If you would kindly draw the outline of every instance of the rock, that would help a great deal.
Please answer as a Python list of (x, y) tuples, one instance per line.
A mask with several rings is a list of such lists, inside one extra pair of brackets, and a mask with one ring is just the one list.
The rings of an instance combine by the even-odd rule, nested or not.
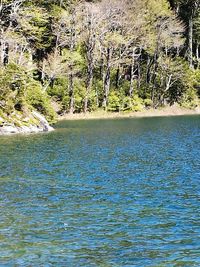
[(53, 127), (51, 127), (45, 118), (39, 113), (35, 111), (32, 112), (32, 113), (34, 117), (38, 120), (39, 120), (40, 124), (40, 126), (43, 130), (44, 131), (50, 131), (54, 130)]
[(26, 134), (32, 133), (47, 132), (55, 130), (51, 127), (47, 121), (42, 115), (35, 111), (33, 111), (32, 114), (33, 117), (39, 122), (38, 125), (20, 126), (21, 127), (15, 125), (11, 123), (5, 123), (4, 125), (0, 126), (0, 134), (2, 135), (17, 134), (19, 133)]
[(7, 134), (18, 133), (18, 131), (17, 127), (9, 125), (6, 125), (0, 128), (0, 133), (3, 134)]

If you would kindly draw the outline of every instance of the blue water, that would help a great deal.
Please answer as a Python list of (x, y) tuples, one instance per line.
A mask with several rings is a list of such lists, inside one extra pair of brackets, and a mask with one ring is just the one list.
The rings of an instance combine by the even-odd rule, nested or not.
[(0, 266), (77, 266), (126, 267), (135, 266), (139, 267), (148, 266), (156, 267), (173, 266), (200, 266), (200, 116), (190, 116), (186, 117), (132, 119), (60, 122), (56, 126), (57, 130), (51, 133), (25, 136), (0, 137)]

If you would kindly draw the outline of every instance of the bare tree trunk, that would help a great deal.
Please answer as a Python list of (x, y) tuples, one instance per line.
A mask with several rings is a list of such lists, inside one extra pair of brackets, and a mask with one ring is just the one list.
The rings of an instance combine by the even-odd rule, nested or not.
[(170, 75), (166, 81), (166, 85), (165, 92), (169, 90), (170, 88), (172, 78), (172, 74), (170, 74)]
[(94, 15), (88, 8), (85, 15), (86, 19), (86, 24), (87, 26), (85, 30), (87, 31), (87, 36), (85, 42), (86, 51), (87, 69), (86, 91), (86, 94), (84, 102), (84, 112), (87, 112), (88, 110), (88, 101), (89, 95), (91, 91), (93, 83), (93, 77), (94, 65), (94, 61), (96, 42), (96, 27), (94, 17)]
[(18, 60), (18, 64), (21, 65), (22, 60), (24, 56), (24, 54), (27, 48), (27, 45), (24, 45), (24, 47), (21, 47), (20, 55)]
[(87, 61), (87, 73), (86, 90), (86, 94), (84, 104), (84, 112), (87, 112), (88, 108), (88, 101), (89, 95), (91, 91), (93, 82), (93, 78), (94, 62), (94, 56), (95, 42), (94, 37), (92, 33), (92, 28), (90, 28), (89, 36), (88, 41), (88, 42), (86, 45), (87, 51), (86, 55)]
[(120, 64), (118, 64), (116, 74), (116, 88), (118, 89), (119, 88), (120, 74)]
[(9, 62), (9, 45), (6, 41), (5, 45), (5, 49), (4, 60), (4, 66), (6, 66)]
[(104, 79), (104, 61), (103, 54), (101, 51), (100, 59), (99, 74), (102, 79), (103, 81)]
[(84, 103), (84, 112), (87, 112), (88, 108), (88, 102), (89, 94), (90, 94), (93, 82), (93, 63), (92, 61), (94, 60), (90, 60), (88, 63), (87, 70), (87, 75), (86, 90), (86, 95)]
[(95, 90), (96, 94), (96, 106), (99, 107), (99, 101), (98, 88), (96, 86)]
[(68, 87), (70, 100), (69, 111), (70, 114), (73, 114), (74, 112), (74, 90), (73, 79), (73, 75), (74, 74), (70, 73), (69, 78), (69, 85)]
[(106, 111), (107, 109), (108, 102), (108, 98), (110, 87), (110, 68), (107, 68), (106, 72), (104, 78), (105, 76), (104, 81), (104, 91), (103, 106)]
[(178, 15), (180, 10), (180, 4), (178, 2), (175, 13)]
[[(69, 84), (68, 88), (70, 101), (69, 99), (69, 113), (72, 114), (74, 113), (74, 101), (75, 103), (74, 96), (74, 79), (73, 66), (69, 66)], [(72, 8), (71, 12), (70, 27), (71, 25), (70, 32), (70, 52), (73, 52), (75, 47), (76, 41), (76, 35), (75, 22), (76, 24), (75, 17), (75, 10), (73, 9)]]
[(151, 99), (153, 103), (154, 107), (155, 105), (155, 96), (156, 82), (156, 75), (157, 77), (156, 72), (158, 67), (157, 60), (156, 61), (154, 64), (154, 71), (152, 77), (152, 86), (151, 95)]
[(4, 42), (1, 38), (1, 64), (3, 67), (4, 63), (4, 56), (5, 50), (4, 45), (5, 47)]
[[(165, 104), (165, 93), (170, 89), (172, 80), (172, 74), (171, 74), (167, 77), (166, 78), (164, 83), (164, 78), (162, 74), (161, 75), (161, 89), (160, 100), (160, 104), (163, 105)], [(165, 85), (165, 89), (164, 87)]]
[(135, 62), (135, 54), (136, 48), (133, 48), (132, 51), (132, 55), (131, 70), (130, 81), (129, 96), (132, 97), (134, 88), (134, 76), (135, 70), (134, 72)]
[(116, 87), (118, 90), (119, 86), (119, 85), (121, 77), (120, 72), (121, 62), (122, 52), (120, 47), (119, 52), (119, 58), (117, 66), (116, 77)]
[(106, 64), (106, 68), (104, 76), (104, 83), (103, 87), (104, 85), (103, 92), (104, 90), (103, 105), (104, 109), (107, 110), (108, 101), (108, 97), (110, 89), (110, 80), (111, 66), (112, 50), (109, 46), (107, 49)]
[(138, 63), (138, 72), (137, 85), (138, 95), (140, 93), (141, 85), (141, 69), (140, 60)]
[(190, 68), (193, 68), (194, 67), (193, 62), (193, 18), (191, 15), (189, 22), (189, 41), (188, 39), (189, 43), (189, 58)]
[(199, 43), (197, 40), (196, 47), (196, 54), (197, 64), (197, 68), (199, 68), (199, 62), (200, 64), (199, 59)]
[(29, 48), (28, 51), (28, 61), (27, 66), (30, 71), (33, 67), (33, 52), (31, 48)]
[(9, 45), (6, 41), (2, 40), (1, 41), (1, 62), (2, 66), (6, 66), (8, 64), (9, 60)]
[(149, 84), (150, 82), (150, 75), (151, 61), (149, 54), (148, 56), (146, 68), (146, 84)]
[(41, 74), (41, 78), (42, 84), (44, 84), (45, 76), (45, 62), (43, 58), (42, 63), (42, 67)]
[(155, 97), (156, 81), (158, 65), (159, 51), (160, 47), (160, 43), (161, 27), (158, 32), (157, 41), (156, 50), (155, 48), (153, 63), (154, 64), (153, 73), (151, 77), (152, 79), (151, 78), (152, 86), (151, 95), (151, 99), (153, 103), (154, 108), (156, 105), (155, 101)]
[(60, 0), (60, 6), (61, 8), (63, 4), (63, 0)]

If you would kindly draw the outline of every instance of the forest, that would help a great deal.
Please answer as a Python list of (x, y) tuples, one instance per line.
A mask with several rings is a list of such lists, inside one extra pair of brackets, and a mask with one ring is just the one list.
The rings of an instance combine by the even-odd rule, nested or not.
[(49, 122), (55, 122), (56, 114), (91, 112), (100, 109), (110, 112), (120, 112), (139, 111), (145, 108), (157, 108), (176, 103), (183, 107), (194, 108), (199, 105), (200, 85), (200, 0), (105, 0), (97, 1), (37, 0), (32, 1), (22, 0), (0, 0), (0, 115), (2, 119), (20, 117), (25, 120), (31, 110), (37, 110), (46, 117)]

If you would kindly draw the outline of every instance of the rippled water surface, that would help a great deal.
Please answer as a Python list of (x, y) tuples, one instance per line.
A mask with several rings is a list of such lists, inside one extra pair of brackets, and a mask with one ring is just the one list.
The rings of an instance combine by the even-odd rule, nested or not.
[(156, 267), (173, 266), (200, 266), (200, 117), (196, 116), (185, 117), (82, 121), (62, 122), (56, 125), (57, 129), (53, 133), (25, 136), (0, 137), (0, 266), (83, 266), (126, 267), (135, 266), (139, 267), (148, 266)]

